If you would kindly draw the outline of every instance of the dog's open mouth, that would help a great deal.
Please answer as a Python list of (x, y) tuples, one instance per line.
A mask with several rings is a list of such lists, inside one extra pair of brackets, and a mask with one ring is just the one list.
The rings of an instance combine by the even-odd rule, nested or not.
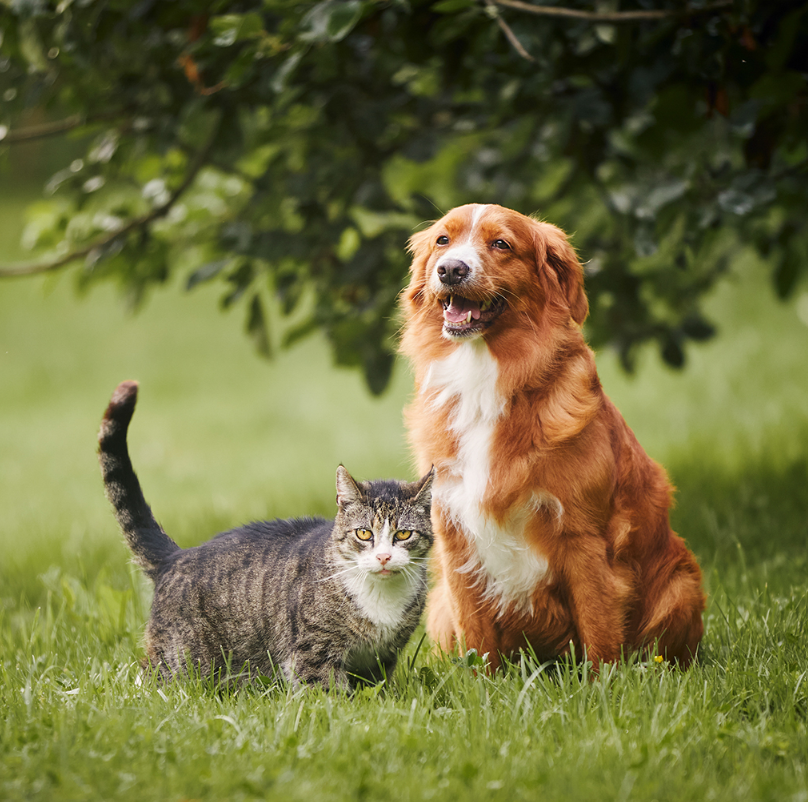
[(491, 324), (504, 310), (505, 304), (502, 298), (498, 298), (481, 301), (469, 299), (458, 295), (451, 295), (441, 301), (443, 308), (443, 327), (444, 333), (452, 337), (464, 337), (481, 332)]

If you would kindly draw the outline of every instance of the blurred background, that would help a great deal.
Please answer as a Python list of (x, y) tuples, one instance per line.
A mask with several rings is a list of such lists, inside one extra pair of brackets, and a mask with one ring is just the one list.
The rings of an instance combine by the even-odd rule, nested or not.
[(142, 388), (130, 437), (134, 463), (157, 517), (182, 546), (257, 517), (333, 513), (335, 467), (342, 462), (358, 478), (414, 476), (401, 416), (412, 390), (408, 366), (395, 358), (397, 293), (406, 281), (406, 239), (423, 221), (459, 202), (501, 202), (568, 229), (586, 267), (592, 314), (585, 331), (597, 350), (602, 383), (650, 455), (665, 464), (680, 492), (674, 524), (697, 552), (710, 582), (741, 582), (743, 558), (784, 586), (803, 575), (808, 446), (808, 287), (804, 279), (805, 132), (804, 15), (751, 4), (743, 13), (718, 2), (708, 16), (663, 16), (663, 28), (596, 19), (546, 21), (466, 0), (405, 5), (330, 1), (306, 4), (265, 3), (259, 14), (232, 4), (215, 16), (199, 16), (183, 3), (104, 12), (88, 28), (83, 7), (57, 13), (31, 3), (7, 17), (0, 73), (4, 102), (0, 130), (0, 413), (0, 596), (6, 610), (35, 603), (45, 591), (40, 576), (54, 565), (90, 581), (103, 568), (121, 583), (127, 557), (103, 494), (94, 452), (100, 416), (118, 381), (137, 378)]

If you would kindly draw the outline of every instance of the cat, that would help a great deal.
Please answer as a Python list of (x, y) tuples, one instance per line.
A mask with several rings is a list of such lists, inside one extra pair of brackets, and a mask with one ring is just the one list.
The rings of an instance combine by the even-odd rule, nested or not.
[(414, 483), (385, 480), (357, 483), (342, 465), (336, 471), (338, 513), (333, 521), (318, 517), (254, 522), (220, 534), (197, 547), (182, 549), (161, 529), (146, 501), (128, 455), (127, 433), (137, 400), (138, 384), (129, 380), (118, 385), (108, 406), (99, 433), (99, 459), (107, 495), (134, 560), (154, 584), (154, 596), (145, 634), (147, 664), (167, 681), (191, 668), (203, 675), (277, 676), (279, 670), (288, 682), (338, 687), (350, 691), (363, 682), (377, 682), (393, 674), (399, 650), (407, 643), (422, 616), (427, 588), (426, 561), (433, 539), (430, 515), (433, 470)]

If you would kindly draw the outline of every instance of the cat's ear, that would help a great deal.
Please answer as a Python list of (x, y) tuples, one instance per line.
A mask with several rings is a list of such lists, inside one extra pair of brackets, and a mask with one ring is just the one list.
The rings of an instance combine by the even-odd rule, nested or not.
[(432, 487), (435, 475), (435, 469), (433, 465), (429, 472), (420, 480), (411, 484), (413, 494), (412, 505), (423, 508), (425, 511), (430, 509), (432, 497)]
[(363, 501), (364, 497), (361, 490), (355, 481), (341, 464), (337, 469), (336, 476), (336, 491), (337, 489), (336, 501), (339, 507), (343, 509), (349, 504)]

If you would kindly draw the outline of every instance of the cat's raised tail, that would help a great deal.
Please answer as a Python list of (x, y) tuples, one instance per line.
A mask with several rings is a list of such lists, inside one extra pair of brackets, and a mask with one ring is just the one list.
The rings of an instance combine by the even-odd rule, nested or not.
[(127, 444), (127, 431), (136, 405), (138, 386), (137, 381), (125, 381), (118, 385), (105, 412), (99, 434), (99, 459), (107, 497), (114, 508), (116, 517), (126, 541), (133, 553), (137, 564), (152, 580), (156, 579), (163, 561), (179, 548), (156, 521), (145, 499), (130, 460)]

